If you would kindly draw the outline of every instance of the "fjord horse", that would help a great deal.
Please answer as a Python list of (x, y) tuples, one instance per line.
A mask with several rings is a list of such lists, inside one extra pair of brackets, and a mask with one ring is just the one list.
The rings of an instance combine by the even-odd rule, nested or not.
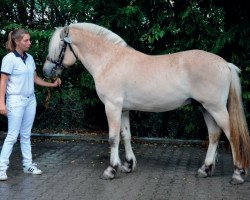
[[(93, 77), (97, 93), (100, 99), (104, 104), (109, 127), (109, 141), (111, 149), (110, 158), (110, 164), (104, 172), (102, 178), (111, 179), (115, 177), (118, 170), (125, 172), (132, 172), (136, 166), (136, 159), (131, 146), (131, 138), (129, 116), (129, 111), (134, 110), (152, 112), (162, 112), (172, 110), (189, 103), (194, 100), (201, 104), (203, 113), (209, 136), (209, 145), (204, 163), (198, 170), (198, 176), (203, 177), (213, 176), (217, 148), (222, 130), (230, 142), (234, 166), (234, 172), (232, 178), (233, 183), (243, 183), (250, 163), (250, 140), (241, 98), (241, 87), (238, 74), (240, 70), (235, 66), (217, 55), (200, 50), (192, 50), (165, 55), (147, 55), (129, 47), (123, 39), (109, 30), (94, 24), (86, 23), (77, 23), (65, 27), (57, 28), (50, 41), (48, 57), (44, 65), (44, 74), (49, 77), (59, 75), (63, 68), (73, 65), (78, 58)], [(125, 150), (125, 161), (122, 165), (119, 155), (120, 134), (124, 140)]]

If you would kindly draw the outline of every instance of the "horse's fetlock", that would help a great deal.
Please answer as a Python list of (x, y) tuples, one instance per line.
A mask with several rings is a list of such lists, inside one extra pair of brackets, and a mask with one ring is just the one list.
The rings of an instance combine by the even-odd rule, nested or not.
[(125, 159), (125, 163), (123, 164), (126, 164), (128, 168), (132, 169), (134, 163), (133, 159)]
[(211, 177), (213, 175), (214, 171), (214, 164), (207, 165), (203, 164), (201, 168), (199, 168), (198, 172), (198, 176), (201, 177)]
[(247, 169), (242, 168), (235, 165), (234, 168), (234, 172), (232, 178), (233, 179), (229, 182), (232, 184), (237, 185), (235, 184), (240, 184), (244, 183), (247, 175)]
[(205, 167), (207, 168), (205, 170), (208, 176), (211, 177), (213, 174), (214, 168), (213, 170), (214, 166), (213, 164), (210, 165)]
[(113, 165), (109, 166), (112, 168), (111, 171), (112, 174), (116, 175), (116, 174), (118, 170), (118, 165), (112, 166)]
[(239, 168), (241, 167), (234, 166), (234, 173), (241, 175), (242, 175), (246, 176), (247, 174), (247, 170), (243, 169), (245, 168)]

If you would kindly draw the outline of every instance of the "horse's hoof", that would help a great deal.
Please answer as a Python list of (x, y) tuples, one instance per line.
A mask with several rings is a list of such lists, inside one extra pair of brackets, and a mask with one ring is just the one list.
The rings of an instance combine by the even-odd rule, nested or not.
[(134, 172), (135, 166), (134, 162), (135, 163), (132, 159), (130, 160), (128, 160), (126, 159), (124, 163), (120, 168), (120, 171), (124, 173), (131, 173), (133, 170)]
[(131, 169), (124, 165), (123, 164), (120, 168), (120, 171), (123, 173), (131, 173)]
[(243, 184), (245, 180), (246, 176), (246, 170), (237, 168), (236, 166), (234, 172), (234, 173), (232, 177), (232, 180), (229, 182), (234, 185)]
[(105, 180), (109, 180), (114, 179), (117, 173), (117, 168), (119, 167), (115, 167), (109, 166), (104, 172), (101, 177), (101, 179)]
[(198, 170), (197, 176), (200, 178), (204, 178), (208, 177), (207, 173), (203, 170), (201, 168), (199, 169)]
[(112, 177), (104, 173), (99, 177), (103, 180), (111, 180), (115, 178), (115, 176)]
[(213, 175), (214, 171), (214, 165), (212, 164), (208, 166), (204, 164), (203, 165), (202, 167), (198, 169), (198, 173), (197, 176), (201, 178), (211, 177)]
[(232, 177), (231, 181), (229, 182), (233, 185), (237, 185), (242, 184), (244, 183), (244, 179), (240, 178), (238, 178)]

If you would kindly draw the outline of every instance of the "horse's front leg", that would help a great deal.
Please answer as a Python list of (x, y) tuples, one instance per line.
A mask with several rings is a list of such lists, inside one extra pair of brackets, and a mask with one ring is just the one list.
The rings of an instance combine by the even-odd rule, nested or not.
[(124, 142), (125, 150), (125, 161), (121, 167), (121, 171), (127, 173), (129, 173), (135, 170), (136, 164), (136, 159), (132, 149), (131, 142), (130, 121), (129, 123), (129, 111), (125, 111), (127, 112), (122, 112), (121, 123), (121, 134)]
[(112, 179), (116, 177), (117, 172), (121, 165), (121, 162), (119, 156), (119, 145), (120, 139), (121, 119), (121, 106), (118, 106), (112, 103), (109, 103), (105, 104), (105, 109), (107, 117), (109, 128), (109, 142), (111, 151), (110, 152), (110, 164), (104, 172), (102, 176), (103, 179)]

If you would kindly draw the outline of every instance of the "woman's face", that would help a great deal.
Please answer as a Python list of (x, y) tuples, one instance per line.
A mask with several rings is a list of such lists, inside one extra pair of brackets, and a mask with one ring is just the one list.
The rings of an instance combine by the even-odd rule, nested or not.
[(14, 41), (16, 42), (16, 50), (21, 50), (19, 51), (25, 52), (29, 50), (31, 43), (30, 39), (30, 35), (28, 34), (24, 34), (22, 38), (18, 40)]

